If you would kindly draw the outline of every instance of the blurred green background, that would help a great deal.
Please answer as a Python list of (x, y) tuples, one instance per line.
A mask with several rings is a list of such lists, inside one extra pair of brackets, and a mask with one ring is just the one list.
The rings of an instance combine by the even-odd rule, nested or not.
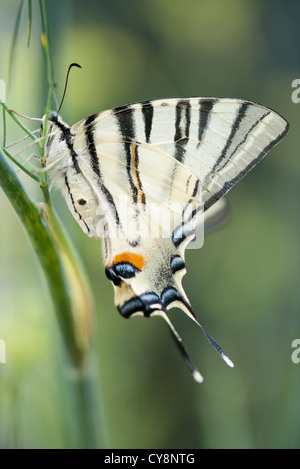
[[(96, 307), (93, 355), (90, 366), (94, 377), (91, 405), (95, 412), (97, 445), (118, 448), (300, 448), (300, 365), (292, 362), (292, 340), (300, 338), (299, 255), (300, 226), (299, 219), (299, 106), (291, 101), (292, 81), (300, 76), (299, 31), (300, 2), (273, 0), (185, 0), (100, 0), (52, 0), (48, 5), (53, 58), (58, 100), (62, 94), (67, 67), (73, 61), (79, 62), (84, 70), (73, 70), (61, 115), (70, 125), (97, 111), (140, 100), (178, 96), (223, 96), (249, 99), (273, 108), (288, 120), (291, 127), (288, 135), (228, 196), (231, 209), (228, 223), (206, 237), (202, 250), (187, 252), (187, 272), (183, 284), (200, 321), (236, 364), (231, 370), (218, 356), (197, 327), (178, 310), (170, 314), (204, 379), (200, 386), (194, 382), (178, 354), (162, 321), (139, 318), (126, 321), (117, 312), (113, 303), (113, 289), (104, 274), (100, 242), (86, 237), (68, 212), (61, 196), (53, 193), (53, 200), (86, 267)], [(61, 339), (48, 290), (33, 250), (22, 226), (2, 191), (0, 197), (0, 338), (6, 342), (6, 364), (0, 364), (0, 447), (5, 448), (79, 448), (77, 410), (69, 385), (70, 375), (61, 347)], [(6, 99), (10, 107), (27, 115), (41, 117), (47, 91), (44, 62), (39, 41), (40, 25), (38, 2), (33, 0), (33, 24), (31, 46), (27, 48), (27, 21), (25, 7), (15, 60), (13, 85)], [(0, 0), (1, 78), (7, 80), (9, 52), (19, 1)], [(19, 174), (33, 198), (42, 200), (38, 185)], [(14, 126), (10, 134), (11, 141), (23, 135)]]

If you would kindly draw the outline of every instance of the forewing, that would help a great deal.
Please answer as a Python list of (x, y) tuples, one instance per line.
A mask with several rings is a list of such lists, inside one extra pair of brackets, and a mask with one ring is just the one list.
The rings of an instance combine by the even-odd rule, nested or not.
[(97, 130), (110, 133), (114, 135), (122, 135), (124, 141), (133, 142), (145, 142), (163, 151), (192, 171), (201, 180), (203, 202), (206, 210), (221, 197), (258, 163), (272, 147), (278, 143), (288, 131), (288, 124), (278, 113), (264, 106), (252, 102), (237, 99), (217, 98), (181, 98), (161, 100), (147, 101), (113, 109), (95, 115), (94, 126)]

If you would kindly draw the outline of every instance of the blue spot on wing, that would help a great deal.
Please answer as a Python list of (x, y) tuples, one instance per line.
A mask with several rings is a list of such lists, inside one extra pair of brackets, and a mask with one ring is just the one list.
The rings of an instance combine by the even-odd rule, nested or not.
[(123, 304), (122, 306), (118, 307), (118, 309), (120, 313), (123, 317), (128, 318), (133, 314), (137, 312), (143, 311), (143, 306), (144, 306), (140, 298), (136, 297), (135, 297)]
[(114, 270), (117, 275), (126, 279), (134, 277), (136, 273), (137, 268), (131, 264), (127, 262), (121, 262), (114, 266)]
[(123, 317), (128, 318), (133, 314), (138, 312), (142, 312), (146, 318), (154, 311), (161, 308), (157, 307), (153, 307), (154, 304), (161, 304), (159, 297), (156, 293), (152, 292), (147, 292), (138, 297), (135, 297), (129, 300), (122, 305), (118, 307), (119, 312)]
[(179, 270), (183, 269), (185, 268), (185, 264), (181, 257), (178, 255), (173, 255), (171, 259), (170, 266), (173, 274)]
[(168, 287), (162, 292), (161, 297), (161, 301), (163, 305), (165, 308), (171, 303), (175, 301), (179, 301), (183, 302), (182, 296), (180, 294), (176, 289), (171, 287)]

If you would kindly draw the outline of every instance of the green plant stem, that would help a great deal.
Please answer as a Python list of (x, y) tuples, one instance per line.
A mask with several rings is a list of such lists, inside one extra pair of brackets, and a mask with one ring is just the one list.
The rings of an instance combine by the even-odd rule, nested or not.
[(24, 4), (24, 0), (21, 0), (16, 19), (14, 30), (12, 43), (10, 52), (9, 63), (8, 84), (8, 88), (10, 89), (12, 82), (13, 73), (13, 69), (15, 57), (18, 38), (20, 27), (22, 15), (22, 12)]
[(32, 23), (32, 1), (30, 0), (28, 0), (28, 26), (27, 43), (28, 48), (30, 44), (31, 35)]
[(47, 77), (48, 89), (48, 93), (46, 105), (46, 114), (47, 118), (50, 110), (54, 87), (54, 74), (53, 63), (51, 58), (50, 43), (50, 38), (46, 2), (45, 0), (39, 0), (41, 17), (42, 27), (41, 43), (42, 47), (45, 57), (46, 63)]
[[(80, 324), (74, 325), (74, 294), (76, 303), (78, 295), (82, 296), (82, 290), (73, 291), (83, 279), (79, 267), (75, 268), (69, 258), (67, 253), (62, 250), (57, 237), (57, 232), (53, 238), (53, 226), (49, 226), (44, 216), (45, 212), (40, 206), (31, 200), (6, 158), (0, 146), (0, 185), (19, 217), (31, 241), (45, 276), (55, 308), (66, 351), (71, 360), (74, 371), (71, 375), (76, 377), (71, 378), (71, 383), (77, 397), (76, 401), (79, 407), (75, 411), (79, 421), (78, 426), (80, 433), (80, 441), (79, 446), (90, 448), (97, 446), (96, 437), (94, 431), (92, 404), (86, 393), (87, 387), (90, 380), (85, 369), (85, 358), (87, 346), (86, 333), (83, 338), (76, 334), (76, 329), (81, 334)], [(89, 299), (87, 295), (81, 299), (84, 308), (89, 308)], [(55, 217), (54, 212), (51, 216), (52, 221)], [(59, 239), (63, 236), (61, 231)], [(69, 246), (68, 253), (72, 251)]]
[[(45, 57), (47, 74), (47, 79), (48, 89), (46, 105), (45, 112), (44, 111), (45, 119), (45, 124), (43, 127), (42, 137), (46, 137), (48, 129), (46, 125), (50, 111), (54, 88), (54, 70), (52, 61), (51, 57), (50, 42), (50, 38), (48, 20), (46, 4), (46, 0), (39, 0), (41, 18), (42, 28), (42, 33), (40, 37), (41, 44), (43, 52)], [(47, 190), (46, 175), (41, 175), (42, 182), (41, 187), (45, 197), (49, 200), (49, 195), (47, 195)], [(44, 151), (45, 147), (43, 144), (41, 147), (41, 166), (45, 168), (45, 156)]]
[(52, 298), (56, 309), (62, 313), (58, 316), (62, 332), (69, 349), (76, 362), (76, 358), (78, 354), (78, 348), (75, 342), (72, 330), (73, 326), (71, 320), (72, 317), (69, 298), (68, 288), (66, 284), (66, 279), (57, 253), (57, 249), (54, 244), (40, 207), (31, 200), (6, 158), (2, 148), (0, 148), (0, 185), (23, 224), (33, 245), (47, 280)]
[(4, 106), (2, 112), (3, 128), (3, 135), (2, 142), (4, 148), (6, 145), (6, 112)]

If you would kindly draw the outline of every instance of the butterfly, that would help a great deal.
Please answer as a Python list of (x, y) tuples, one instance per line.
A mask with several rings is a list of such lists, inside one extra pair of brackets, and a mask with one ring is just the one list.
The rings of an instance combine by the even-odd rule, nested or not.
[(147, 317), (158, 315), (164, 318), (177, 345), (196, 381), (201, 382), (203, 378), (190, 359), (180, 337), (167, 315), (167, 311), (174, 307), (180, 308), (201, 327), (206, 337), (229, 366), (234, 366), (218, 344), (200, 324), (182, 286), (182, 279), (186, 271), (185, 250), (203, 231), (203, 222), (208, 225), (222, 210), (222, 197), (260, 161), (288, 132), (288, 122), (275, 111), (253, 102), (239, 99), (209, 98), (176, 98), (147, 101), (121, 106), (91, 115), (69, 127), (56, 111), (49, 115), (49, 131), (45, 155), (50, 178), (60, 188), (75, 219), (89, 237), (103, 239), (103, 252), (106, 275), (114, 287), (116, 307), (124, 318), (140, 315)]

